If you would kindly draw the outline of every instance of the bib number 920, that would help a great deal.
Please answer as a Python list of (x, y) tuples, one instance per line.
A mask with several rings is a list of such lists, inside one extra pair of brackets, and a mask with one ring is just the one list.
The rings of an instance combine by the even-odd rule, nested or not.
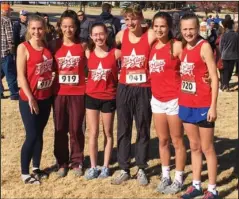
[(64, 84), (75, 84), (79, 83), (79, 75), (59, 75), (59, 83)]
[(185, 92), (192, 93), (192, 94), (196, 93), (196, 83), (194, 82), (186, 81), (182, 81), (182, 83), (181, 90)]

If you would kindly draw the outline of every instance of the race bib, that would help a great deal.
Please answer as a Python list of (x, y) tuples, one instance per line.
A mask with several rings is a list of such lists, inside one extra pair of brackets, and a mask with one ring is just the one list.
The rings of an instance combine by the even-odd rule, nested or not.
[(64, 73), (65, 74), (61, 73), (59, 75), (59, 83), (62, 84), (78, 84), (79, 82), (79, 76), (78, 74)]
[(38, 82), (37, 83), (37, 89), (40, 90), (47, 89), (51, 87), (53, 80), (54, 79), (49, 79), (39, 78)]
[(146, 74), (144, 70), (138, 70), (136, 71), (130, 71), (126, 72), (126, 83), (129, 84), (145, 83), (146, 81)]
[(192, 94), (195, 94), (196, 92), (196, 82), (192, 81), (188, 81), (182, 80), (181, 90), (184, 92)]

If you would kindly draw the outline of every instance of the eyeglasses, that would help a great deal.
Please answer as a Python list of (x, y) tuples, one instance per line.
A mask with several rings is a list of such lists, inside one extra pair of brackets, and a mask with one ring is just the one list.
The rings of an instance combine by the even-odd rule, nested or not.
[(79, 14), (76, 16), (83, 16), (83, 14)]

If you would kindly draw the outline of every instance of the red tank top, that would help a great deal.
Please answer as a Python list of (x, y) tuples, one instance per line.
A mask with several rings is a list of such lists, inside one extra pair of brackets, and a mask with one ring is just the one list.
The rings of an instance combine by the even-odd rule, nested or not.
[(206, 63), (202, 60), (200, 53), (201, 49), (201, 47), (205, 41), (206, 40), (200, 40), (193, 49), (190, 49), (190, 50), (185, 47), (182, 53), (182, 59), (180, 68), (181, 78), (181, 84), (179, 100), (179, 105), (180, 105), (192, 108), (199, 108), (210, 107), (211, 101), (211, 89), (210, 85), (204, 82), (203, 78), (208, 71)]
[(110, 51), (106, 57), (102, 58), (97, 57), (95, 53), (96, 52), (91, 52), (88, 60), (88, 64), (87, 64), (89, 69), (87, 85), (86, 86), (86, 94), (92, 97), (99, 99), (104, 99), (106, 100), (111, 99), (115, 99), (116, 97), (116, 90), (118, 78), (117, 74), (118, 74), (117, 66), (115, 56), (115, 49), (110, 50)]
[(57, 49), (55, 53), (56, 66), (57, 70), (57, 82), (55, 87), (55, 91), (56, 95), (84, 95), (85, 91), (85, 76), (84, 72), (85, 62), (85, 57), (84, 50), (81, 44), (79, 43), (74, 44), (71, 46), (66, 46), (61, 42), (63, 41), (58, 40), (57, 43)]
[(179, 94), (180, 78), (180, 61), (178, 57), (175, 57), (171, 58), (171, 46), (169, 41), (166, 45), (159, 49), (155, 49), (158, 42), (152, 47), (149, 58), (149, 69), (150, 73), (151, 85), (152, 95), (157, 99), (164, 102), (178, 98)]
[(148, 59), (150, 51), (150, 46), (148, 40), (148, 31), (145, 32), (142, 36), (139, 42), (135, 43), (131, 43), (129, 40), (129, 30), (125, 28), (123, 35), (121, 53), (122, 53), (121, 58), (122, 68), (121, 66), (120, 78), (119, 82), (123, 84), (127, 84), (132, 86), (149, 87), (150, 87), (149, 75), (148, 64)]
[[(23, 44), (27, 49), (29, 54), (29, 58), (27, 61), (27, 66), (26, 70), (27, 78), (32, 93), (35, 99), (40, 100), (46, 99), (50, 97), (52, 94), (52, 86), (53, 78), (52, 74), (53, 64), (53, 58), (50, 52), (47, 48), (43, 48), (43, 50), (39, 51), (33, 48), (28, 42), (24, 42)], [(28, 101), (28, 99), (24, 92), (22, 88), (20, 90), (20, 96), (22, 100), (27, 101)]]

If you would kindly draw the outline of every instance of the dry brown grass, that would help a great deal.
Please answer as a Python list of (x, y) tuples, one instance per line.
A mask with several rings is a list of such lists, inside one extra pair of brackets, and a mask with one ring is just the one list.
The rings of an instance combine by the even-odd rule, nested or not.
[[(58, 179), (55, 173), (51, 173), (49, 179), (43, 182), (41, 186), (28, 185), (24, 185), (20, 179), (20, 153), (22, 144), (24, 140), (25, 134), (18, 107), (18, 102), (7, 99), (1, 101), (2, 105), (1, 114), (1, 132), (6, 137), (1, 140), (1, 178), (1, 183), (2, 187), (1, 198), (161, 198), (176, 198), (176, 196), (164, 196), (154, 192), (159, 180), (160, 166), (158, 156), (158, 142), (153, 125), (151, 129), (150, 158), (148, 171), (150, 182), (148, 186), (142, 188), (138, 186), (136, 180), (132, 179), (119, 186), (110, 184), (110, 179), (86, 181), (83, 177), (77, 178), (70, 173), (64, 179)], [(238, 180), (234, 173), (234, 169), (236, 165), (236, 148), (238, 141), (238, 92), (232, 93), (220, 93), (218, 101), (218, 119), (216, 123), (215, 134), (215, 144), (218, 157), (218, 176), (217, 180), (219, 193), (222, 197), (234, 199), (238, 198), (238, 194), (237, 190), (238, 184)], [(53, 165), (55, 161), (53, 153), (53, 135), (54, 130), (52, 116), (51, 116), (44, 133), (44, 145), (41, 166), (43, 168), (47, 168)], [(192, 178), (190, 162), (190, 157), (188, 160), (185, 172), (186, 174), (185, 184), (190, 185)], [(102, 164), (103, 154), (103, 137), (101, 132), (99, 139), (99, 164)], [(116, 159), (116, 142), (114, 144), (114, 150), (111, 167), (113, 171), (118, 170), (118, 165)], [(207, 188), (207, 171), (204, 160), (204, 165), (202, 174), (203, 188)], [(86, 165), (89, 166), (88, 146), (88, 135), (86, 131), (86, 145), (85, 147)], [(131, 174), (135, 174), (137, 168), (132, 164)], [(174, 172), (174, 157), (172, 157), (172, 175)], [(135, 136), (136, 132), (134, 127), (133, 134), (133, 144), (135, 141)], [(115, 119), (114, 134), (116, 140), (116, 121)], [(190, 150), (187, 150), (188, 158), (190, 156)], [(4, 83), (7, 89), (6, 83)]]
[[(74, 177), (71, 173), (63, 179), (58, 179), (56, 173), (52, 172), (48, 180), (43, 182), (41, 186), (24, 185), (20, 179), (20, 152), (22, 144), (24, 140), (25, 134), (18, 107), (18, 102), (7, 99), (1, 100), (2, 104), (1, 121), (2, 125), (2, 129), (1, 133), (6, 137), (1, 140), (2, 147), (1, 154), (2, 160), (1, 169), (2, 179), (1, 177), (2, 188), (1, 197), (4, 198), (157, 198), (163, 196), (155, 192), (155, 188), (159, 180), (160, 170), (157, 147), (158, 143), (152, 123), (151, 133), (150, 156), (148, 172), (150, 180), (150, 184), (146, 187), (141, 188), (134, 179), (128, 181), (121, 185), (117, 186), (109, 184), (111, 179), (86, 181), (83, 177), (78, 178)], [(238, 117), (237, 111), (238, 103), (238, 98), (237, 93), (220, 93), (218, 104), (218, 118), (215, 130), (215, 144), (219, 160), (218, 169), (218, 189), (222, 196), (226, 198), (238, 198), (237, 186), (238, 180), (234, 173), (234, 168), (236, 165), (236, 148), (238, 140), (238, 125), (237, 127)], [(42, 162), (41, 167), (46, 168), (52, 166), (55, 160), (53, 154), (53, 124), (52, 115), (45, 130), (44, 137), (44, 147), (42, 157)], [(192, 176), (190, 162), (190, 157), (186, 167), (186, 177), (185, 184), (189, 186)], [(103, 137), (101, 130), (101, 135), (99, 139), (99, 164), (102, 164), (103, 154)], [(116, 143), (115, 143), (111, 167), (114, 171), (118, 169), (118, 165), (116, 161)], [(205, 188), (208, 181), (206, 168), (204, 160), (204, 166), (202, 174), (203, 186)], [(86, 165), (89, 166), (88, 146), (88, 135), (86, 131), (86, 145), (85, 147)], [(132, 164), (131, 174), (135, 174), (137, 168)], [(114, 133), (114, 137), (116, 141), (116, 122), (115, 120)], [(135, 141), (135, 136), (136, 132), (134, 127), (133, 134), (133, 144)], [(172, 168), (174, 168), (174, 156), (172, 159)], [(171, 198), (174, 196), (164, 196), (164, 198)], [(190, 153), (188, 149), (188, 158)]]

